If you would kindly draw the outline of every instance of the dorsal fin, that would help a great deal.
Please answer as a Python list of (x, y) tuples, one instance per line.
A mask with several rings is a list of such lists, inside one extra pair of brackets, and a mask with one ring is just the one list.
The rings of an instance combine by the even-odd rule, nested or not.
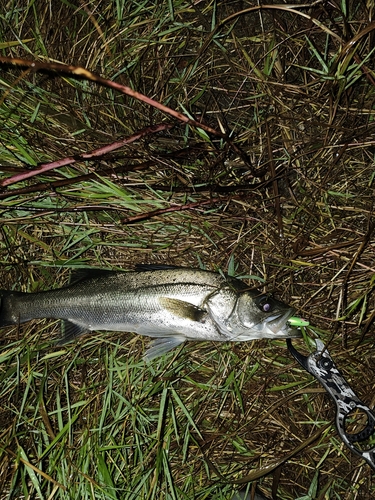
[(149, 271), (158, 270), (162, 270), (181, 269), (187, 269), (181, 266), (176, 266), (164, 264), (136, 264), (135, 266), (135, 270), (139, 272)]
[(73, 284), (86, 279), (97, 277), (104, 276), (116, 273), (116, 271), (109, 270), (97, 268), (85, 268), (81, 269), (74, 269), (71, 271), (70, 278), (70, 283), (68, 284)]

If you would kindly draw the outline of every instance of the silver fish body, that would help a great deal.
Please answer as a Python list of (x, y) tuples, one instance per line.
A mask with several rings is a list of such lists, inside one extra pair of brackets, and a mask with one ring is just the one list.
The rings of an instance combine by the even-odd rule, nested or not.
[(243, 341), (261, 338), (289, 338), (299, 336), (298, 330), (288, 325), (287, 321), (294, 314), (294, 309), (271, 297), (252, 290), (243, 282), (235, 278), (207, 271), (183, 268), (170, 268), (166, 266), (140, 266), (138, 270), (129, 272), (118, 272), (94, 270), (80, 276), (71, 284), (65, 287), (44, 292), (28, 293), (0, 291), (0, 326), (22, 323), (35, 318), (54, 318), (63, 320), (63, 343), (81, 334), (96, 330), (127, 331), (156, 338), (146, 353), (146, 358), (151, 359), (163, 354), (186, 340)]

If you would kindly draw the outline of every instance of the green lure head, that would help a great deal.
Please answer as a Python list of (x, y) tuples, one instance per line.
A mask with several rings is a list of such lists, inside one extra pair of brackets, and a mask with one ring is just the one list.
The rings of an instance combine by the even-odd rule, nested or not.
[(301, 318), (295, 317), (291, 317), (290, 319), (289, 317), (288, 323), (292, 326), (300, 327), (304, 327), (309, 326), (309, 322)]

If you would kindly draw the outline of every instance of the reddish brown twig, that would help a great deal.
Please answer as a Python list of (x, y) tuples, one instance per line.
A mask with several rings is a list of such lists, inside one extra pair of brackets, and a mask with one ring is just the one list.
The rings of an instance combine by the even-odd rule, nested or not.
[(146, 96), (134, 90), (127, 86), (102, 77), (90, 71), (83, 67), (63, 64), (59, 63), (45, 63), (16, 58), (0, 57), (0, 63), (9, 64), (21, 67), (26, 67), (33, 71), (51, 71), (78, 76), (97, 83), (103, 86), (117, 90), (124, 94), (128, 95), (153, 107), (183, 122), (202, 129), (216, 136), (227, 138), (225, 134), (193, 119)]
[(88, 153), (82, 153), (75, 156), (71, 156), (55, 161), (41, 165), (35, 169), (17, 174), (1, 181), (0, 182), (0, 186), (4, 187), (48, 171), (59, 167), (73, 164), (79, 161), (95, 158), (120, 148), (125, 145), (129, 144), (142, 137), (148, 134), (153, 133), (172, 128), (172, 124), (159, 124), (144, 128), (128, 137), (121, 140), (94, 150)]
[[(116, 175), (128, 172), (133, 172), (146, 169), (150, 166), (155, 165), (155, 159), (136, 164), (122, 165), (124, 164), (101, 168), (98, 172), (94, 171), (71, 178), (65, 178), (54, 181), (43, 182), (26, 186), (21, 188), (0, 192), (0, 200), (15, 196), (29, 194), (47, 190), (54, 190), (58, 188), (73, 185), (73, 184), (83, 182), (96, 177), (98, 174), (102, 175), (111, 174)], [(173, 157), (175, 159), (183, 156), (187, 153), (191, 154), (194, 150), (194, 148), (189, 147), (169, 152), (163, 154), (163, 158)], [(247, 189), (247, 185), (239, 186), (239, 189)], [(203, 189), (195, 186), (194, 191), (204, 190)], [(226, 192), (227, 187), (223, 187), (220, 192)], [(165, 187), (157, 186), (157, 189), (162, 189)], [(231, 191), (235, 190), (235, 186), (229, 190)]]
[(195, 202), (183, 205), (174, 205), (170, 207), (156, 210), (129, 217), (121, 220), (121, 223), (125, 224), (129, 224), (137, 222), (167, 213), (179, 211), (188, 210), (199, 207), (205, 205), (212, 204), (223, 200), (220, 198), (212, 198), (212, 199), (204, 201)]

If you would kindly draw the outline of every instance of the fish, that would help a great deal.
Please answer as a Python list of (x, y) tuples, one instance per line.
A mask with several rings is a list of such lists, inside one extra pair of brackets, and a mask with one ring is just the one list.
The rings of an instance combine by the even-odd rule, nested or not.
[(62, 337), (59, 344), (64, 344), (84, 334), (95, 331), (131, 332), (154, 338), (144, 356), (149, 361), (168, 352), (186, 341), (245, 341), (267, 338), (291, 338), (300, 336), (299, 329), (288, 323), (296, 310), (269, 295), (252, 289), (244, 282), (232, 276), (204, 270), (162, 265), (137, 265), (133, 271), (111, 271), (96, 268), (72, 273), (70, 284), (61, 288), (31, 293), (5, 290), (0, 290), (0, 327), (20, 324), (36, 318), (60, 319), (62, 323)]

